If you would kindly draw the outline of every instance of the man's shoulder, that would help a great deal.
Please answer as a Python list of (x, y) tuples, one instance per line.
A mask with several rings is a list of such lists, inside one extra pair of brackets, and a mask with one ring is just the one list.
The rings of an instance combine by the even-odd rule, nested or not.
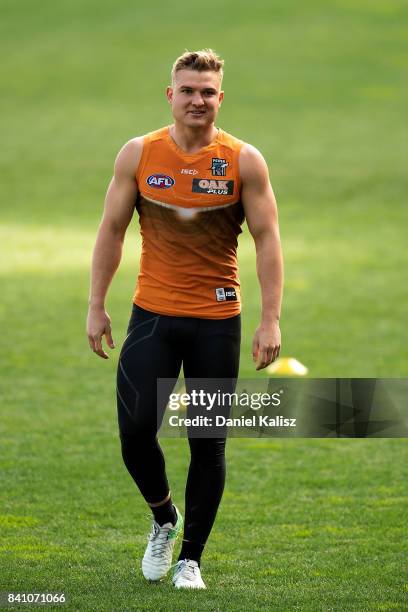
[(239, 170), (242, 181), (252, 176), (263, 176), (267, 170), (266, 162), (261, 152), (253, 145), (223, 130), (220, 130), (219, 142), (224, 146), (228, 147), (238, 152), (239, 166)]
[(264, 177), (268, 172), (267, 164), (261, 152), (254, 146), (245, 142), (240, 151), (239, 163), (241, 176), (244, 180), (254, 177)]
[(228, 132), (220, 128), (218, 139), (221, 144), (226, 147), (240, 151), (246, 143), (244, 141)]
[(166, 126), (139, 136), (132, 137), (123, 145), (118, 154), (115, 161), (115, 173), (124, 174), (129, 174), (134, 176), (138, 169), (142, 157), (145, 144), (165, 138), (168, 128)]
[(144, 138), (143, 136), (138, 136), (130, 139), (123, 145), (118, 154), (115, 161), (115, 174), (128, 174), (133, 175), (138, 166), (142, 155)]
[(241, 150), (241, 158), (242, 158), (250, 162), (251, 161), (255, 161), (260, 159), (264, 159), (262, 154), (256, 147), (249, 143), (245, 142), (244, 142), (242, 147)]

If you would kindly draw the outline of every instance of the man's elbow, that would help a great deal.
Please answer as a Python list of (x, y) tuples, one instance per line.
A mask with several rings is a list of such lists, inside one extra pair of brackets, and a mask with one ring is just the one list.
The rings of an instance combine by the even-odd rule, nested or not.
[(100, 225), (99, 233), (104, 235), (105, 237), (123, 243), (127, 227), (128, 226), (114, 219), (103, 218)]
[(257, 249), (265, 246), (266, 245), (273, 245), (275, 246), (280, 245), (280, 239), (279, 228), (276, 226), (270, 226), (266, 226), (260, 227), (251, 232)]

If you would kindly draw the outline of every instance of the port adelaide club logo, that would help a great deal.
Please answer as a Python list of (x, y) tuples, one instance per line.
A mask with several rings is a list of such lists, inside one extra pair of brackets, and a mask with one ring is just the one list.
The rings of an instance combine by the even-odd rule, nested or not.
[(211, 167), (212, 175), (215, 176), (226, 176), (226, 170), (229, 164), (228, 163), (226, 159), (220, 158), (212, 158), (212, 163)]
[(170, 176), (163, 174), (157, 173), (149, 176), (146, 181), (149, 186), (158, 189), (167, 189), (171, 187), (175, 184), (175, 180)]

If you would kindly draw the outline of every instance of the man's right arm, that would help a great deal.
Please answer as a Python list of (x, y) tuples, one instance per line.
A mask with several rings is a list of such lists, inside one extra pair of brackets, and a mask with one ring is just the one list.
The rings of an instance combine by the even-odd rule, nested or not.
[(126, 143), (119, 153), (115, 161), (114, 174), (107, 190), (103, 215), (98, 231), (92, 259), (89, 305), (87, 321), (87, 332), (90, 349), (106, 360), (108, 356), (102, 347), (102, 336), (105, 335), (108, 346), (114, 349), (114, 344), (112, 339), (110, 318), (105, 309), (105, 299), (109, 286), (121, 260), (123, 244), (126, 231), (133, 215), (137, 192), (136, 172), (141, 157), (143, 146), (143, 137), (133, 139)]

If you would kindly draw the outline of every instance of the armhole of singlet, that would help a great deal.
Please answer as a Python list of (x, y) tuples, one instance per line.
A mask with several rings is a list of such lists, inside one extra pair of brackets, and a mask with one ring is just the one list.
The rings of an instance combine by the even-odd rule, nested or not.
[(236, 156), (237, 178), (238, 188), (238, 192), (241, 200), (242, 181), (241, 179), (240, 164), (240, 157), (241, 151), (243, 147), (246, 143), (242, 141), (239, 141), (239, 146), (237, 146), (234, 150)]
[(138, 190), (140, 191), (140, 178), (146, 165), (148, 157), (148, 152), (150, 141), (149, 134), (143, 136), (143, 146), (142, 153), (135, 175), (138, 186)]

